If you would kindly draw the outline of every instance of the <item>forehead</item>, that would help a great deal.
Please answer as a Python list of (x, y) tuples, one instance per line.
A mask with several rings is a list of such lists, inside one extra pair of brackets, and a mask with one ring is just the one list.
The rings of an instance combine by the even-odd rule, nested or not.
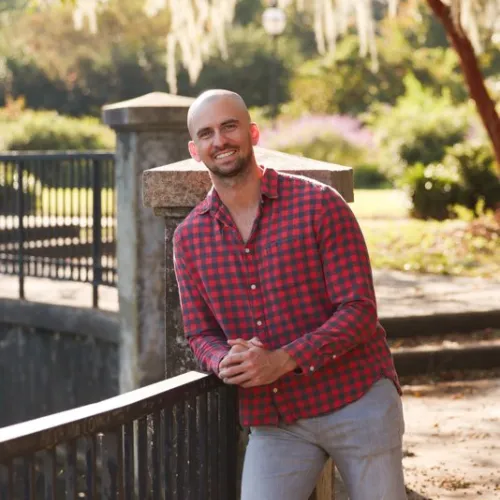
[(227, 96), (220, 97), (218, 96), (199, 103), (193, 113), (191, 120), (192, 130), (195, 132), (204, 128), (213, 128), (228, 120), (249, 121), (248, 117), (248, 113), (245, 107), (235, 99)]

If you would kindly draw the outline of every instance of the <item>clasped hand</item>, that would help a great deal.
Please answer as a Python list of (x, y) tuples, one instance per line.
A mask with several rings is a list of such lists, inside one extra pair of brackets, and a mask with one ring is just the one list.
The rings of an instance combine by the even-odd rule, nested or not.
[(289, 355), (281, 349), (272, 351), (265, 348), (258, 338), (254, 338), (249, 341), (241, 339), (228, 340), (228, 344), (232, 347), (229, 352), (220, 363), (219, 368), (219, 377), (226, 383), (240, 386), (244, 388), (270, 384), (289, 371), (293, 370), (297, 365)]

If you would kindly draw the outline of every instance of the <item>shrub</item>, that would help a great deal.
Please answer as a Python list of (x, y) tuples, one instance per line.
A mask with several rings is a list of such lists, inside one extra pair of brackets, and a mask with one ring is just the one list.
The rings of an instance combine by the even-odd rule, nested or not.
[(466, 207), (474, 212), (476, 216), (480, 215), (478, 209), (479, 205), (484, 209), (497, 209), (500, 205), (500, 181), (496, 175), (494, 168), (494, 160), (490, 150), (487, 145), (459, 144), (449, 149), (445, 157), (441, 163), (432, 163), (426, 166), (421, 163), (409, 168), (403, 178), (403, 185), (409, 193), (413, 204), (412, 214), (416, 217), (425, 219), (430, 218), (441, 220), (454, 216), (456, 206)]
[(384, 173), (394, 180), (401, 176), (407, 167), (420, 163), (426, 165), (443, 161), (447, 148), (465, 139), (468, 129), (468, 107), (453, 105), (451, 98), (445, 93), (440, 97), (436, 97), (410, 74), (405, 79), (406, 91), (405, 95), (398, 99), (396, 104), (392, 109), (386, 106), (374, 105), (370, 114), (365, 117), (374, 132), (376, 141), (380, 148), (380, 154), (385, 158), (384, 165)]
[(379, 189), (390, 188), (392, 185), (385, 175), (381, 172), (378, 165), (370, 164), (361, 164), (353, 167), (353, 177), (354, 187), (357, 189)]
[(19, 116), (14, 119), (5, 117), (5, 114), (0, 116), (3, 120), (1, 127), (0, 147), (4, 150), (89, 150), (114, 149), (115, 138), (112, 130), (100, 123), (96, 118), (76, 118), (63, 116), (51, 111), (27, 111), (19, 112)]
[(464, 206), (472, 210), (478, 215), (477, 208), (481, 204), (486, 210), (490, 209), (495, 210), (500, 207), (500, 181), (494, 168), (494, 157), (489, 145), (483, 144), (458, 144), (448, 150), (446, 159), (449, 164), (459, 172), (461, 179), (461, 190), (459, 204)]
[(460, 189), (458, 172), (454, 169), (440, 163), (431, 164), (425, 167), (421, 162), (408, 169), (403, 178), (404, 186), (408, 192), (412, 202), (412, 206), (411, 215), (416, 218), (425, 219), (431, 218), (432, 219), (443, 220), (451, 217), (452, 213), (452, 206), (458, 202)]
[(369, 163), (373, 156), (371, 132), (362, 128), (360, 121), (348, 116), (335, 115), (333, 116), (305, 116), (299, 119), (286, 122), (282, 120), (276, 129), (265, 127), (262, 131), (260, 144), (264, 147), (275, 149), (291, 154), (336, 164), (353, 167), (354, 183), (357, 188), (367, 188), (386, 187), (388, 183), (387, 179), (378, 169), (377, 165)]

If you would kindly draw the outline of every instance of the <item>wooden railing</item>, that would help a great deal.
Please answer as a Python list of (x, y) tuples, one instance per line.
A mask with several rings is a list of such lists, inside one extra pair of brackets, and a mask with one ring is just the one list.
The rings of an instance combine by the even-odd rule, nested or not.
[(184, 374), (101, 402), (0, 429), (0, 500), (68, 499), (167, 500), (236, 500), (238, 440), (236, 395), (234, 388), (223, 385), (216, 377), (194, 372)]

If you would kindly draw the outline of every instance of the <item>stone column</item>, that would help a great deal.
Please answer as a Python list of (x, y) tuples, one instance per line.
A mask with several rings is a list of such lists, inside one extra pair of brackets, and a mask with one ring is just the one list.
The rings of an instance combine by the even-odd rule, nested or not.
[(142, 172), (156, 166), (175, 162), (190, 157), (186, 146), (189, 139), (186, 123), (188, 109), (193, 99), (156, 92), (130, 100), (105, 106), (102, 113), (103, 121), (117, 132), (116, 157), (117, 237), (118, 290), (121, 332), (120, 373), (120, 391), (124, 392), (163, 379), (165, 362), (165, 318), (164, 241), (165, 223), (144, 206), (142, 200)]
[[(211, 184), (206, 167), (190, 159), (176, 163), (147, 170), (143, 176), (143, 198), (145, 206), (153, 208), (155, 215), (164, 218), (165, 232), (165, 246), (166, 316), (165, 320), (166, 350), (166, 360), (165, 373), (167, 378), (197, 368), (184, 337), (178, 291), (174, 273), (172, 239), (174, 230), (187, 214), (206, 196)], [(258, 163), (280, 171), (310, 177), (336, 188), (346, 201), (353, 202), (353, 177), (351, 168), (326, 163), (259, 148), (255, 148)], [(310, 500), (331, 500), (335, 498), (334, 486), (335, 470), (333, 462), (329, 460), (324, 468), (315, 490)]]

